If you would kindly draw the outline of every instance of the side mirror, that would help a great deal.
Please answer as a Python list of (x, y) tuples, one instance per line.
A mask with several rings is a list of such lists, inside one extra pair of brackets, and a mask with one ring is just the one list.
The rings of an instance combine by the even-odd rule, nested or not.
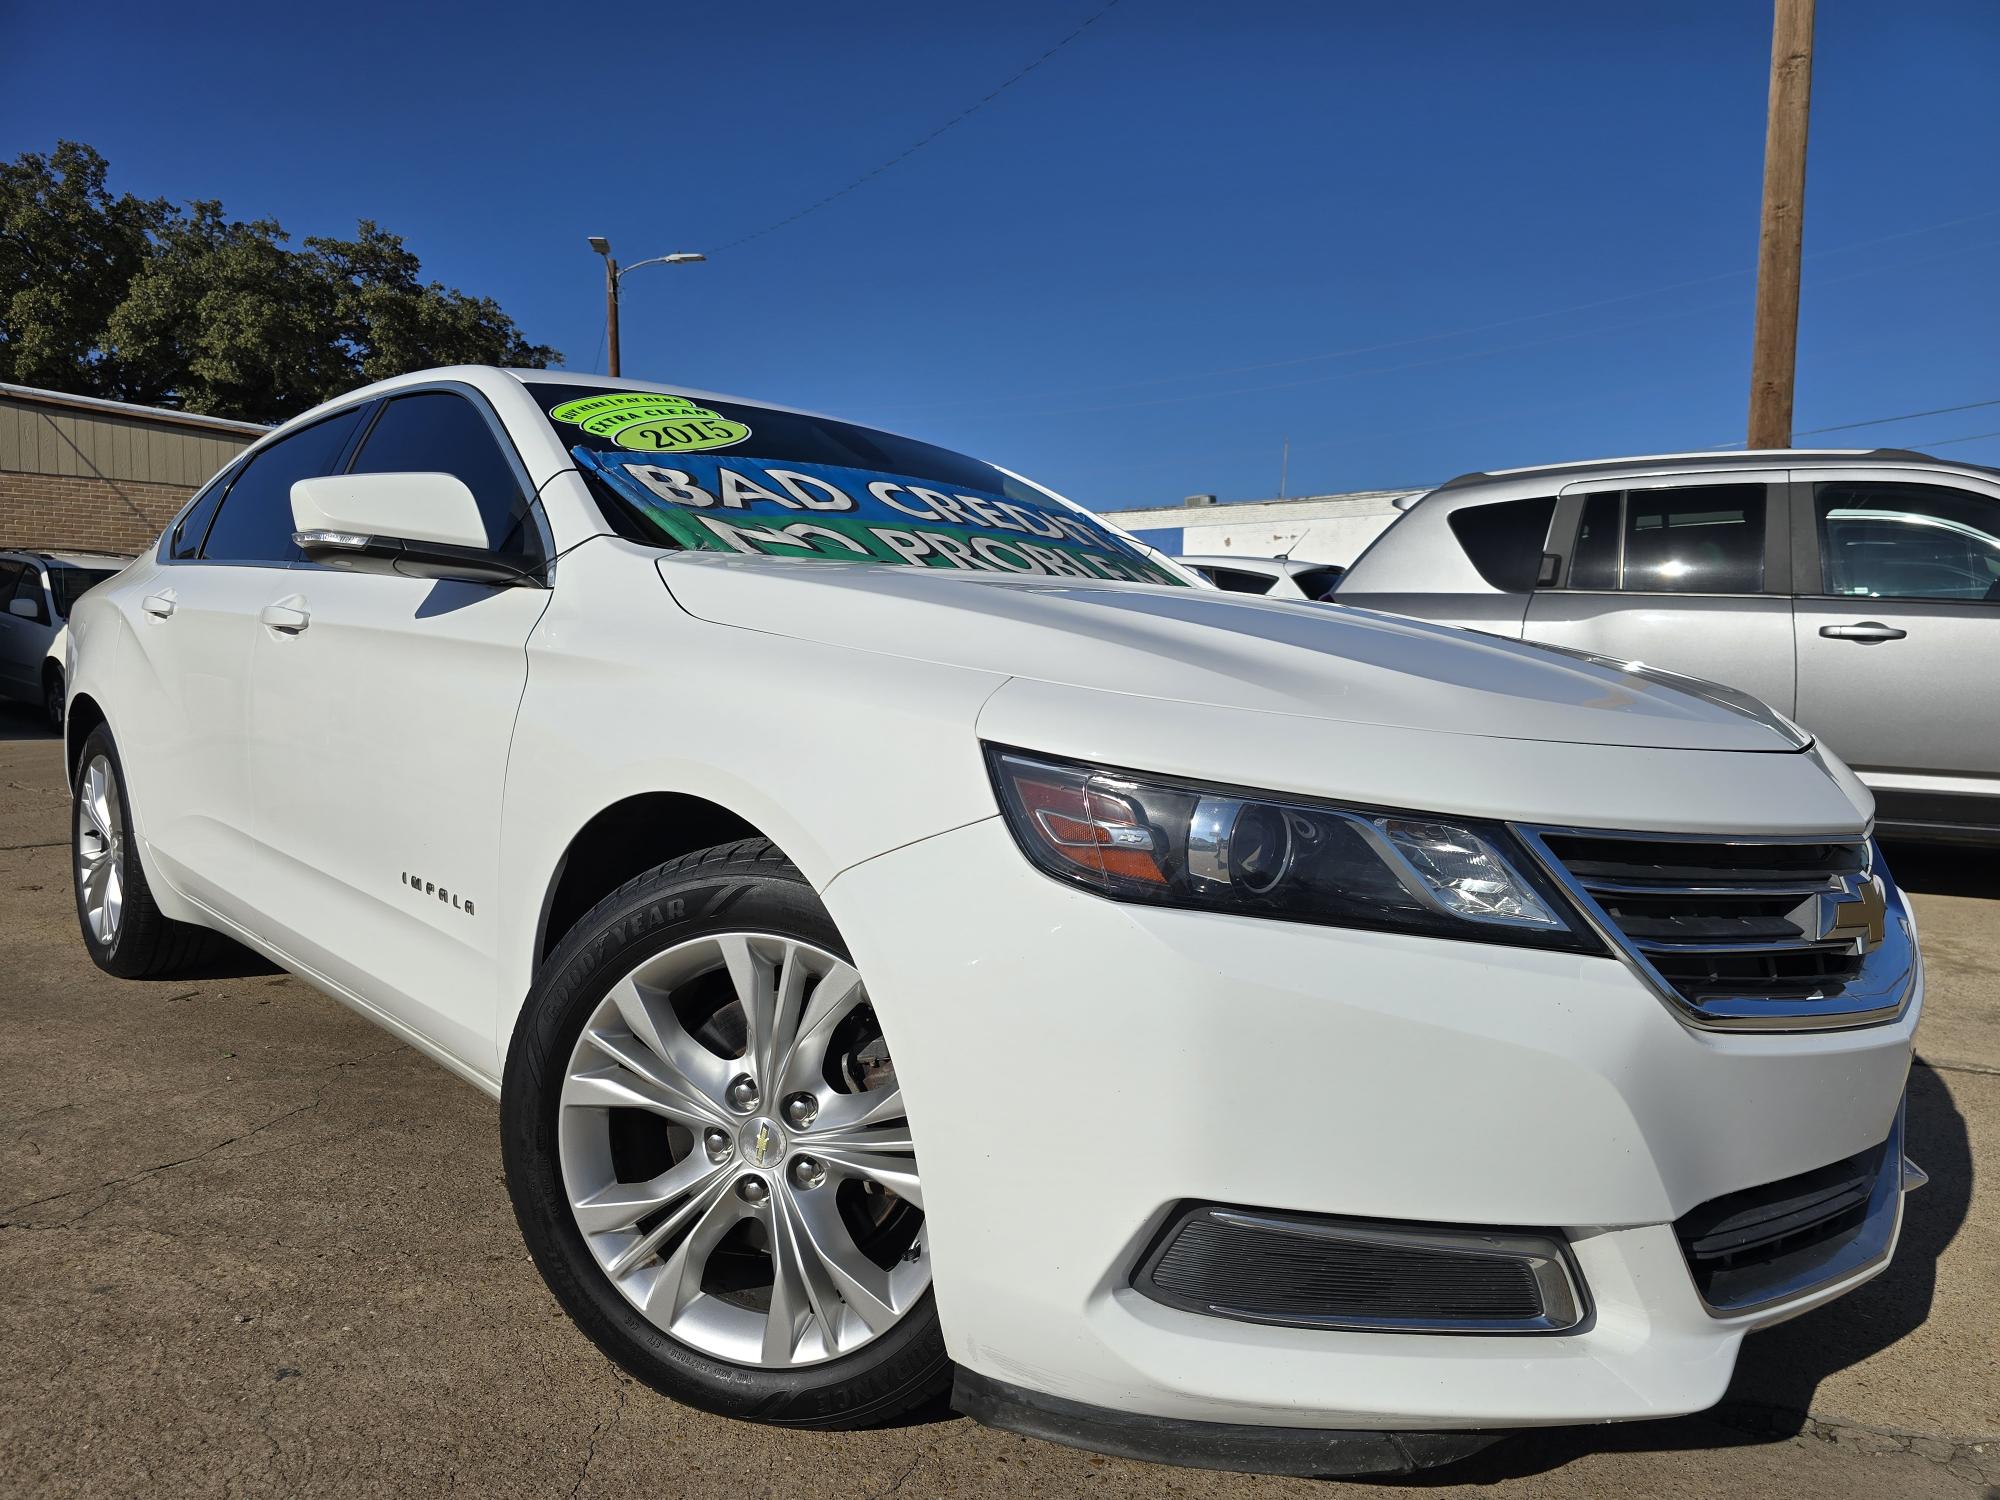
[(516, 583), (530, 576), (523, 559), (508, 559), (493, 553), (475, 498), (461, 479), (441, 472), (330, 475), (296, 481), (290, 491), (295, 541), (310, 561), (355, 571), (437, 579)]
[(34, 600), (24, 597), (15, 597), (9, 601), (8, 610), (10, 615), (38, 622), (41, 618), (41, 612)]

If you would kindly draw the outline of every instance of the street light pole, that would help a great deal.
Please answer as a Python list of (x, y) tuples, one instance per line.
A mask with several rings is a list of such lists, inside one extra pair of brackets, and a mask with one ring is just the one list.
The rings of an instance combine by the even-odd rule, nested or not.
[(697, 263), (706, 260), (703, 254), (682, 252), (650, 258), (621, 269), (611, 253), (608, 240), (601, 236), (589, 236), (589, 246), (604, 259), (606, 276), (608, 374), (614, 378), (621, 375), (619, 314), (620, 302), (620, 283), (623, 275), (647, 265)]

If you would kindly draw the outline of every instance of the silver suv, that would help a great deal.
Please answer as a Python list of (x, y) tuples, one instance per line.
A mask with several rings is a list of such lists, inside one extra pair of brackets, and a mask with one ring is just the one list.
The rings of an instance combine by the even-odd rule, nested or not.
[(77, 598), (88, 589), (118, 573), (131, 558), (80, 552), (0, 551), (0, 696), (40, 704), (54, 730), (62, 727), (66, 688), (63, 665), (50, 653)]
[(1884, 833), (2000, 843), (2000, 698), (1993, 667), (2000, 654), (2000, 471), (1896, 449), (1677, 454), (1467, 474), (1417, 498), (1351, 567), (1337, 588), (1337, 601), (1590, 652), (1722, 682), (1763, 699), (1824, 739), (1875, 792)]

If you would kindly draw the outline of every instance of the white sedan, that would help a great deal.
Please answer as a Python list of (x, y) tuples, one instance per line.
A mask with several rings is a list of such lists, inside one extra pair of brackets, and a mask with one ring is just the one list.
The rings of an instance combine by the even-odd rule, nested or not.
[(116, 975), (165, 974), (225, 935), (258, 950), (497, 1097), (508, 1184), (528, 1247), (563, 1307), (612, 1359), (673, 1398), (743, 1418), (825, 1428), (888, 1420), (945, 1390), (982, 1420), (1121, 1453), (1289, 1472), (1392, 1472), (1468, 1454), (1510, 1427), (1688, 1413), (1720, 1397), (1745, 1333), (1840, 1296), (1887, 1264), (1906, 1184), (1899, 1110), (1922, 993), (1911, 918), (1871, 841), (1869, 793), (1789, 723), (1724, 690), (1439, 626), (1217, 593), (1092, 515), (1010, 471), (909, 438), (765, 404), (557, 373), (453, 368), (381, 382), (293, 420), (253, 446), (193, 499), (151, 552), (79, 603), (68, 724), (78, 919), (92, 959)]

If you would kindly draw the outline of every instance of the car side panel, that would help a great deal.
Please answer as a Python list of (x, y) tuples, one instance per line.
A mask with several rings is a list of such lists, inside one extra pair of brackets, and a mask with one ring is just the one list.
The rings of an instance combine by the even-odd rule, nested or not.
[(1795, 706), (1796, 680), (1792, 650), (1792, 600), (1774, 595), (1740, 596), (1544, 591), (1536, 592), (1528, 609), (1525, 639), (1587, 651), (1722, 683), (1749, 693), (1789, 715)]
[(731, 811), (771, 838), (819, 889), (845, 867), (902, 844), (994, 814), (993, 797), (974, 727), (980, 703), (1007, 679), (1002, 675), (880, 656), (704, 622), (679, 609), (655, 565), (659, 552), (603, 535), (564, 555), (550, 605), (529, 640), (527, 683), (509, 762), (503, 815), (498, 926), (503, 936), (494, 1045), (502, 1058), (535, 969), (542, 906), (571, 842), (595, 815), (628, 797), (665, 791), (701, 798)]

